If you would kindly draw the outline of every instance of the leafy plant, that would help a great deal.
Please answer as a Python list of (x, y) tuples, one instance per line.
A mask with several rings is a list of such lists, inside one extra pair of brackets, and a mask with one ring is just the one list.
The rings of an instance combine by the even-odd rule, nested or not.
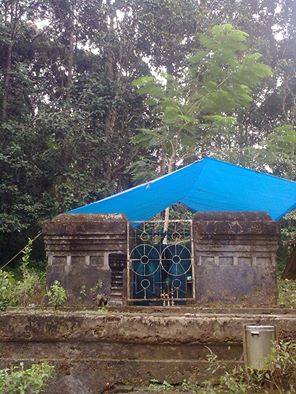
[(289, 341), (281, 341), (278, 343), (274, 343), (273, 349), (271, 355), (266, 361), (266, 366), (265, 370), (255, 370), (251, 368), (239, 366), (234, 368), (228, 372), (223, 362), (219, 361), (216, 355), (210, 351), (208, 356), (209, 366), (208, 370), (214, 374), (220, 369), (225, 371), (220, 377), (219, 384), (220, 385), (213, 387), (210, 381), (206, 382), (208, 387), (214, 392), (241, 393), (269, 392), (265, 390), (276, 390), (281, 393), (291, 392), (295, 392), (296, 372), (296, 346), (295, 342)]
[(7, 306), (10, 302), (13, 290), (13, 286), (14, 280), (13, 276), (7, 272), (2, 270), (0, 270), (0, 311), (5, 310)]
[(26, 306), (36, 300), (34, 296), (40, 296), (44, 292), (42, 286), (43, 284), (37, 272), (29, 268), (31, 256), (33, 240), (29, 238), (28, 242), (24, 249), (22, 259), (21, 266), (20, 264), (21, 279), (15, 282), (12, 301), (10, 302), (14, 305)]
[(283, 280), (279, 279), (278, 281), (279, 289), (279, 302), (282, 306), (287, 307), (296, 308), (296, 281), (294, 280), (289, 280), (287, 279)]
[(19, 394), (32, 393), (37, 394), (42, 392), (45, 388), (48, 381), (52, 375), (55, 367), (47, 363), (34, 364), (29, 368), (25, 369), (23, 363), (20, 363), (20, 365), (5, 369), (0, 370), (0, 392), (4, 394)]
[(252, 101), (252, 91), (262, 80), (272, 74), (270, 67), (264, 64), (259, 53), (250, 52), (247, 41), (248, 34), (235, 28), (230, 24), (212, 26), (209, 34), (203, 34), (198, 37), (202, 49), (189, 58), (187, 66), (182, 72), (182, 76), (177, 76), (167, 73), (162, 73), (159, 78), (149, 75), (138, 78), (132, 83), (137, 87), (138, 93), (146, 95), (146, 102), (155, 112), (159, 119), (157, 127), (152, 129), (142, 128), (137, 135), (133, 138), (133, 142), (137, 145), (159, 151), (162, 162), (162, 172), (171, 172), (177, 161), (193, 154), (200, 139), (204, 138), (206, 130), (212, 128), (214, 124), (229, 128), (236, 123), (236, 112), (249, 106)]
[(23, 251), (22, 261), (21, 265), (20, 270), (23, 276), (24, 277), (29, 274), (28, 267), (28, 266), (30, 262), (30, 258), (32, 250), (33, 241), (30, 237), (28, 241), (28, 242)]
[(40, 279), (37, 273), (33, 271), (26, 273), (23, 279), (20, 280), (15, 283), (15, 287), (13, 291), (13, 298), (11, 301), (12, 305), (26, 306), (35, 302), (36, 298), (40, 298), (44, 292)]
[(95, 295), (99, 294), (103, 286), (103, 284), (102, 280), (98, 280), (96, 284), (91, 289), (90, 287), (90, 292), (94, 295)]
[(101, 307), (97, 309), (97, 313), (100, 314), (107, 314), (109, 311), (107, 307), (105, 306), (101, 306)]
[(174, 386), (167, 381), (165, 379), (163, 382), (159, 382), (159, 381), (155, 379), (151, 379), (150, 381), (149, 388), (150, 390), (157, 391), (169, 391), (175, 388), (174, 387)]
[(66, 302), (67, 298), (67, 294), (65, 289), (61, 286), (60, 282), (56, 280), (50, 287), (47, 293), (48, 301), (48, 303), (56, 308), (60, 307), (61, 306)]

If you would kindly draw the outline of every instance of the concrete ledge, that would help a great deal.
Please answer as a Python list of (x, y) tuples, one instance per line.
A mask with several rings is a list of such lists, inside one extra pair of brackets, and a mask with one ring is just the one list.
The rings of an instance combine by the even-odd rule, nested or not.
[[(182, 308), (174, 310), (164, 308), (142, 309), (136, 313), (131, 307), (128, 312), (112, 311), (102, 315), (95, 311), (64, 312), (42, 311), (10, 311), (0, 314), (0, 367), (6, 367), (21, 361), (28, 365), (34, 362), (47, 361), (56, 366), (56, 374), (46, 393), (63, 393), (68, 394), (99, 393), (123, 384), (147, 385), (150, 379), (167, 380), (174, 383), (180, 382), (184, 379), (200, 382), (209, 377), (207, 357), (210, 348), (229, 367), (241, 363), (243, 350), (242, 341), (244, 324), (264, 324), (276, 326), (278, 337), (286, 339), (296, 339), (296, 311), (292, 310), (287, 313), (275, 313), (269, 310), (265, 313), (251, 313), (247, 311), (239, 313), (217, 313), (206, 311), (202, 313), (181, 313)], [(187, 308), (191, 312), (195, 309)]]
[(229, 342), (236, 343), (241, 343), (243, 326), (247, 324), (259, 324), (276, 325), (279, 337), (284, 338), (296, 338), (296, 314), (292, 313), (288, 315), (276, 314), (269, 315), (259, 314), (203, 314), (191, 313), (176, 315), (164, 315), (160, 313), (149, 314), (139, 313), (115, 313), (98, 314), (94, 312), (66, 312), (54, 313), (50, 312), (20, 313), (7, 312), (0, 315), (0, 341), (26, 341), (30, 342), (39, 341), (43, 342), (64, 341), (77, 341), (88, 342), (96, 341), (103, 342), (152, 344), (221, 343)]

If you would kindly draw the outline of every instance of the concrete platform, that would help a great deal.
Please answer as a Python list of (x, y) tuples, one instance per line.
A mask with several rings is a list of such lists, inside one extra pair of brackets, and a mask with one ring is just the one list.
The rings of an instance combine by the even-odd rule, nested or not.
[(184, 379), (202, 382), (208, 375), (207, 355), (210, 349), (217, 354), (220, 359), (230, 366), (242, 362), (242, 340), (244, 324), (262, 324), (275, 325), (279, 338), (296, 340), (296, 310), (282, 309), (233, 309), (208, 309), (198, 310), (194, 308), (136, 308), (132, 307), (122, 310), (114, 308), (108, 312), (96, 311), (61, 311), (13, 310), (0, 314), (0, 362), (1, 368), (22, 361), (26, 363), (38, 362), (46, 360), (56, 366), (56, 372), (47, 393), (96, 393), (115, 390), (118, 385), (130, 385), (137, 386), (149, 384), (149, 379), (167, 380), (173, 383), (180, 382)]

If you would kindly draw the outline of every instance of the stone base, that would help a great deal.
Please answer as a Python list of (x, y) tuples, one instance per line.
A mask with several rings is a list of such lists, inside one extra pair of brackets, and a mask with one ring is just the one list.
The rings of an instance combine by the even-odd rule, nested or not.
[(105, 315), (94, 312), (9, 312), (0, 314), (0, 367), (5, 367), (22, 361), (26, 364), (37, 362), (46, 361), (56, 366), (55, 375), (47, 389), (47, 393), (81, 394), (88, 393), (99, 393), (114, 388), (118, 385), (131, 385), (135, 387), (149, 385), (150, 379), (165, 380), (174, 383), (182, 382), (183, 379), (200, 382), (211, 376), (207, 370), (208, 365), (207, 361), (208, 347), (222, 360), (230, 366), (242, 363), (242, 341), (244, 324), (258, 324), (275, 325), (279, 338), (296, 339), (296, 310), (285, 314), (278, 310), (267, 310), (263, 313), (217, 313), (213, 310), (209, 313), (197, 313), (192, 309), (187, 313), (177, 308), (175, 313), (170, 309), (163, 308), (161, 313), (144, 307), (145, 312), (134, 312), (124, 313), (108, 311)]
[[(68, 296), (68, 305), (98, 306), (101, 297), (108, 299), (112, 296), (112, 274), (109, 263), (109, 255), (116, 253), (126, 254), (127, 241), (126, 240), (127, 223), (123, 215), (77, 215), (63, 214), (43, 223), (43, 231), (47, 256), (48, 256), (47, 275), (46, 274), (48, 288), (56, 279), (66, 288)], [(123, 303), (123, 291), (121, 287), (121, 292), (120, 297)]]
[(272, 220), (267, 214), (258, 212), (215, 212), (211, 213), (197, 213), (193, 221), (196, 288), (196, 302), (203, 305), (211, 303), (232, 304), (240, 304), (250, 306), (269, 306), (276, 305), (278, 296), (276, 277), (276, 253), (278, 246), (278, 239), (279, 231), (278, 224)]

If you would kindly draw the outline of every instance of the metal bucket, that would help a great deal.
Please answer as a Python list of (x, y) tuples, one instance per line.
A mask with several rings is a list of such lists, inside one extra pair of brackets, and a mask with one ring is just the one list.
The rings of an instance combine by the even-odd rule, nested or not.
[(271, 355), (273, 344), (276, 338), (274, 326), (253, 325), (245, 326), (244, 339), (244, 352), (245, 364), (249, 367), (255, 369), (262, 370), (266, 369), (266, 362), (267, 358)]

